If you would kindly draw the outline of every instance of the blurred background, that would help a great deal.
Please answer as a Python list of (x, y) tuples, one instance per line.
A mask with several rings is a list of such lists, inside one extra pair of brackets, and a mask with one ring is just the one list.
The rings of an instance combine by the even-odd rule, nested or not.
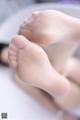
[(80, 0), (0, 0), (0, 25), (3, 21), (4, 23), (4, 20), (8, 18), (8, 17), (12, 15), (20, 9), (24, 7), (27, 7), (33, 4), (40, 3), (42, 3), (47, 2), (45, 3), (49, 2), (47, 3), (52, 2), (57, 4), (61, 4), (59, 3), (64, 4), (79, 4), (80, 2)]

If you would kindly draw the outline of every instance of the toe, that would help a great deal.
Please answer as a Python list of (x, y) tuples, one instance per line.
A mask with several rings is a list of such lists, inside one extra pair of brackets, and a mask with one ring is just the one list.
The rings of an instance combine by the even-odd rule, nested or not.
[(17, 63), (16, 61), (12, 59), (10, 63), (9, 61), (9, 65), (12, 67), (10, 68), (16, 69)]
[(16, 51), (18, 50), (16, 46), (11, 42), (9, 46), (9, 50), (14, 52), (18, 52)]
[(8, 58), (9, 61), (8, 61), (10, 65), (12, 68), (16, 68), (17, 64), (17, 59), (18, 49), (14, 43), (15, 38), (14, 40), (13, 38), (9, 46), (8, 52), (8, 56), (9, 60)]
[(16, 52), (14, 52), (14, 51), (9, 49), (9, 53), (8, 51), (9, 56), (16, 56)]
[(10, 44), (9, 47), (8, 58), (9, 56), (9, 63), (11, 67), (16, 69), (17, 65), (17, 61), (18, 55), (20, 51), (20, 49), (23, 49), (27, 43), (27, 40), (25, 39), (26, 38), (20, 35), (15, 36), (13, 39), (12, 39)]
[(9, 65), (13, 68), (15, 69), (17, 65), (16, 55), (13, 54), (15, 53), (9, 50), (8, 56), (9, 60)]
[(21, 35), (17, 35), (17, 36), (13, 38), (11, 42), (13, 43), (11, 44), (14, 44), (16, 48), (21, 49), (23, 49), (25, 46), (27, 41), (25, 37)]

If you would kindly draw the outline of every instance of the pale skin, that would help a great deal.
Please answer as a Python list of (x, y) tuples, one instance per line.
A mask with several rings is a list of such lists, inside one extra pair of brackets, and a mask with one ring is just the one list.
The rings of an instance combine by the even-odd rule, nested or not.
[[(11, 61), (10, 64), (16, 71), (20, 78), (24, 81), (29, 83), (35, 87), (41, 88), (42, 89), (46, 91), (52, 95), (52, 94), (55, 95), (55, 94), (58, 95), (64, 95), (70, 88), (69, 83), (66, 78), (62, 77), (61, 75), (57, 73), (55, 69), (54, 70), (50, 63), (47, 55), (42, 48), (26, 39), (25, 37), (21, 36), (16, 36), (12, 41), (9, 47), (9, 60)], [(23, 64), (22, 67), (21, 69), (21, 65), (22, 64), (21, 59), (24, 59), (23, 61), (26, 62), (28, 69), (28, 71), (24, 69)], [(25, 48), (27, 50), (25, 51), (29, 53), (28, 57), (28, 58), (25, 59), (25, 56), (26, 53), (24, 52)], [(20, 53), (19, 63), (18, 65), (17, 62), (16, 55), (17, 57)], [(23, 70), (23, 74), (26, 74), (27, 75), (27, 79), (24, 75), (19, 74), (21, 71), (21, 74)], [(43, 63), (43, 70), (41, 69), (40, 71), (40, 67)], [(41, 81), (41, 75), (45, 76), (44, 77), (44, 79), (43, 77)], [(33, 62), (35, 63), (31, 65), (31, 62)], [(20, 68), (19, 70), (19, 66), (20, 64), (20, 66), (21, 70)], [(31, 73), (32, 71), (32, 76), (30, 75)], [(45, 84), (45, 80), (47, 81)], [(31, 52), (30, 54), (29, 51)], [(18, 49), (17, 47), (18, 45)], [(15, 50), (15, 54), (14, 52)], [(23, 54), (23, 58), (22, 56)], [(26, 61), (27, 59), (27, 63)], [(35, 72), (36, 70), (36, 74)], [(46, 70), (46, 74), (45, 72)], [(53, 75), (54, 73), (54, 77)], [(65, 86), (66, 84), (66, 88)], [(13, 55), (15, 56), (12, 56)], [(28, 80), (30, 81), (27, 81)]]
[(4, 48), (0, 54), (0, 60), (1, 60), (5, 63), (7, 64), (8, 62), (8, 47), (7, 47), (5, 48)]
[[(64, 67), (66, 63), (66, 62), (70, 56), (71, 56), (74, 51), (76, 44), (77, 41), (79, 41), (80, 35), (80, 20), (64, 14), (54, 10), (46, 10), (42, 11), (34, 12), (31, 17), (30, 17), (24, 22), (19, 31), (19, 33), (27, 37), (32, 41), (32, 35), (33, 37), (33, 41), (37, 43), (41, 46), (43, 47), (47, 54), (51, 63), (56, 70), (60, 72), (62, 72), (62, 74), (67, 76), (67, 73), (70, 71), (68, 70), (64, 72), (63, 72), (65, 68)], [(72, 92), (77, 91), (76, 86), (74, 87), (76, 88), (72, 87), (71, 92), (70, 94), (69, 92), (69, 95), (73, 93)], [(53, 44), (53, 43), (60, 40), (62, 41), (55, 44)], [(75, 104), (79, 104), (80, 103), (76, 100), (74, 100), (78, 102)], [(36, 39), (36, 35), (39, 38), (39, 39)], [(68, 104), (66, 104), (67, 106), (68, 108)], [(42, 38), (44, 38), (45, 39), (41, 39)], [(46, 38), (50, 38), (48, 39), (46, 39)], [(79, 92), (78, 95), (79, 97)], [(64, 98), (63, 96), (62, 98)], [(48, 37), (49, 36), (51, 37)], [(75, 97), (76, 99), (76, 96)], [(66, 100), (66, 97), (65, 98)], [(74, 102), (73, 103), (74, 105)]]
[[(47, 92), (52, 95), (61, 95), (65, 94), (69, 89), (69, 84), (68, 80), (63, 77), (58, 73), (56, 71), (51, 65), (48, 58), (46, 54), (41, 47), (40, 47), (35, 44), (30, 42), (22, 36), (16, 36), (12, 41), (10, 45), (9, 52), (9, 57), (10, 63), (12, 67), (12, 69), (13, 67), (21, 79), (27, 82), (28, 82), (35, 87), (41, 88)], [(48, 38), (49, 38), (50, 35), (52, 35), (51, 33), (46, 37), (44, 36), (49, 32), (44, 30), (45, 31), (44, 34), (41, 33), (39, 36), (35, 37), (36, 31), (32, 33), (34, 33), (33, 40), (36, 40), (35, 42), (41, 44), (41, 45), (44, 44), (51, 44), (57, 41), (63, 40), (65, 35), (65, 37), (66, 39), (71, 40), (71, 37), (74, 41), (75, 39), (75, 37), (80, 33), (76, 32), (78, 33), (75, 32), (79, 30), (79, 27), (78, 27), (80, 23), (79, 22), (77, 19), (74, 19), (72, 23), (72, 17), (69, 17), (62, 14), (62, 16), (61, 17), (59, 16), (61, 19), (60, 20), (65, 23), (67, 23), (67, 27), (64, 27), (64, 25), (60, 23), (58, 25), (62, 26), (62, 30), (60, 29), (59, 37), (56, 36), (55, 31), (54, 34), (54, 38), (53, 40), (53, 36), (50, 37), (51, 39), (49, 43), (49, 39), (46, 40), (46, 42), (42, 40), (43, 41), (42, 44), (38, 38), (40, 36), (41, 39), (42, 37), (41, 34), (44, 35), (43, 37)], [(37, 77), (34, 73), (33, 78), (27, 78), (29, 77), (25, 75), (27, 74), (30, 75), (32, 68), (34, 69), (34, 66), (32, 63), (33, 61), (31, 60), (35, 60), (36, 61), (35, 65), (35, 72), (36, 70), (37, 72)], [(51, 13), (49, 14), (50, 11), (48, 11), (48, 14), (51, 18), (49, 19), (53, 18), (53, 14)], [(42, 81), (40, 76), (42, 75), (43, 74), (44, 81)], [(29, 33), (28, 37), (32, 42), (32, 35), (30, 39), (30, 35)], [(25, 66), (29, 67), (28, 72), (25, 67)], [(65, 34), (64, 35), (62, 34), (63, 30), (65, 30)], [(55, 89), (58, 88), (54, 85), (59, 85), (59, 89)], [(46, 77), (47, 81), (47, 83), (44, 82)], [(74, 25), (77, 26), (75, 30), (74, 28)], [(29, 23), (29, 29), (30, 27), (30, 25), (34, 25)], [(35, 30), (34, 29), (32, 30), (28, 32), (28, 33)], [(41, 72), (40, 69), (41, 65), (44, 67), (41, 68)], [(40, 81), (35, 81), (37, 80), (34, 78), (36, 78)], [(65, 88), (64, 89), (64, 84), (67, 87)], [(40, 30), (39, 32), (37, 28), (37, 32), (40, 33)], [(25, 61), (25, 64), (23, 64), (24, 62), (22, 61)], [(26, 81), (28, 79), (31, 81)], [(34, 54), (34, 57), (31, 56)], [(24, 68), (24, 71), (21, 69)], [(43, 17), (44, 19), (44, 15), (43, 13)], [(35, 25), (39, 28), (37, 25), (39, 24)], [(51, 28), (50, 26), (50, 30), (52, 30)], [(73, 33), (75, 33), (74, 35), (73, 37)], [(58, 30), (59, 28), (55, 29)], [(68, 26), (72, 25), (71, 26), (71, 27)], [(34, 27), (35, 26), (31, 27), (34, 28)], [(78, 36), (77, 39), (79, 39)], [(54, 40), (55, 40), (56, 41), (51, 41)], [(36, 63), (38, 64), (37, 66), (36, 64)], [(40, 66), (38, 66), (39, 64), (40, 64)], [(52, 23), (54, 26), (53, 22)], [(43, 32), (42, 29), (41, 31)], [(21, 30), (20, 32), (22, 33)], [(66, 16), (66, 20), (65, 18)], [(37, 23), (36, 21), (35, 23)], [(69, 34), (68, 32), (69, 30)], [(29, 52), (29, 56), (28, 54)], [(48, 72), (47, 70), (48, 68)], [(34, 70), (33, 71), (32, 72), (34, 72)], [(25, 72), (26, 70), (26, 74)], [(56, 82), (55, 80), (56, 78)], [(46, 23), (47, 25), (47, 22)], [(41, 26), (40, 27), (41, 29)], [(45, 26), (44, 27), (45, 29)], [(27, 34), (26, 35), (27, 37)], [(64, 90), (64, 93), (63, 92)]]
[[(66, 102), (66, 99), (65, 99), (66, 97), (59, 98), (59, 100), (62, 99), (62, 100), (64, 99), (65, 101), (64, 101), (64, 104), (62, 104), (60, 103), (62, 105), (62, 107), (65, 107), (63, 105), (67, 105), (65, 103)], [(30, 87), (28, 87), (30, 89), (32, 88), (32, 93), (33, 91), (35, 92), (38, 89), (32, 88), (32, 87), (30, 88)], [(75, 87), (74, 87), (73, 91), (70, 92), (72, 94), (72, 92), (74, 92), (75, 93), (75, 90), (76, 90), (77, 86), (75, 85)], [(41, 94), (41, 92), (37, 91), (38, 95)], [(79, 97), (79, 91), (78, 91), (78, 97)], [(43, 98), (45, 98), (46, 99), (46, 96), (42, 98), (43, 101)], [(70, 102), (68, 103), (68, 105), (71, 105), (69, 104)], [(27, 85), (24, 83), (26, 86), (27, 87)], [(35, 85), (32, 85), (32, 86), (35, 86)], [(43, 95), (40, 95), (40, 96), (43, 96)], [(39, 86), (38, 88), (40, 88)], [(52, 105), (52, 102), (51, 102)], [(58, 103), (59, 104), (59, 102)], [(19, 39), (20, 40), (20, 39)], [(73, 87), (72, 88), (73, 88)], [(27, 89), (27, 88), (26, 89)], [(33, 94), (34, 94), (34, 93)], [(74, 96), (75, 97), (75, 96)], [(68, 97), (67, 97), (68, 98)], [(58, 100), (57, 100), (58, 101)], [(49, 102), (49, 101), (48, 101)], [(76, 103), (77, 103), (77, 102)]]
[[(46, 93), (46, 94), (42, 92), (44, 91), (41, 91), (41, 90), (30, 85), (26, 83), (26, 85), (24, 81), (20, 80), (18, 76), (17, 75), (13, 75), (13, 77), (21, 88), (22, 88), (27, 92), (37, 99), (38, 101), (39, 102), (46, 107), (46, 108), (52, 110), (50, 111), (58, 112), (59, 109), (60, 111), (60, 107), (57, 106), (55, 102), (50, 95)], [(7, 58), (8, 50), (7, 48), (3, 50), (1, 57), (1, 59), (7, 63), (8, 61), (8, 56)], [(64, 119), (67, 120), (67, 119), (70, 120), (72, 119), (73, 120), (74, 117), (75, 119), (75, 116), (73, 115), (68, 114), (70, 113), (64, 113)], [(75, 60), (77, 64), (77, 60), (73, 59), (68, 60), (71, 61), (73, 61), (73, 65), (75, 65), (74, 61)], [(73, 73), (73, 72), (74, 71), (75, 71), (76, 68), (77, 70), (77, 66), (74, 67), (74, 70), (71, 72)], [(68, 69), (71, 67), (68, 65), (67, 68)], [(76, 72), (77, 73), (78, 72), (79, 73), (78, 69)], [(72, 77), (74, 74), (72, 74), (71, 73)], [(56, 62), (55, 65), (56, 67)], [(6, 60), (5, 58), (6, 56)]]
[[(54, 68), (60, 72), (63, 71), (64, 64), (63, 64), (72, 54), (76, 46), (77, 46), (75, 42), (75, 37), (77, 42), (80, 36), (79, 32), (80, 28), (80, 21), (77, 19), (72, 17), (59, 12), (55, 10), (45, 10), (43, 11), (38, 11), (33, 13), (31, 17), (27, 18), (21, 26), (19, 32), (19, 34), (23, 35), (29, 39), (29, 40), (39, 44), (46, 52), (52, 65), (54, 66)], [(55, 60), (56, 62), (56, 67), (55, 64)], [(61, 54), (60, 56), (60, 52), (61, 50)], [(38, 36), (38, 40), (37, 38)], [(54, 44), (55, 43), (57, 44)]]
[[(20, 80), (20, 78), (15, 74), (13, 77), (16, 81), (17, 84), (24, 90), (26, 91), (24, 92), (28, 92), (31, 96), (33, 96), (35, 100), (36, 100), (42, 105), (51, 111), (55, 112), (56, 115), (58, 115), (58, 111), (61, 111), (61, 109), (56, 103), (50, 95), (46, 93), (45, 95), (45, 92), (41, 91), (41, 89), (36, 88), (28, 84), (25, 84), (24, 81)], [(66, 112), (65, 111), (63, 116), (64, 120), (72, 120), (77, 119), (77, 116), (70, 114)]]

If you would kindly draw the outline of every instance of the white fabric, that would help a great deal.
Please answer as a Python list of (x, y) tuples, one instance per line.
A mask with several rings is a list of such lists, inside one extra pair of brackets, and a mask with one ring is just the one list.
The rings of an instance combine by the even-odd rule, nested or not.
[[(0, 0), (0, 23), (4, 21), (2, 20), (6, 20), (4, 19), (8, 17), (17, 11), (24, 7), (26, 7), (34, 3), (35, 0)], [(5, 9), (4, 10), (4, 8), (5, 8)]]

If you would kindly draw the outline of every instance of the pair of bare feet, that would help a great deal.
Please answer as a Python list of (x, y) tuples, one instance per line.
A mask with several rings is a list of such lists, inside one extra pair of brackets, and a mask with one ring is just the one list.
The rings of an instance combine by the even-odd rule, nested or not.
[[(13, 38), (10, 44), (9, 51), (9, 61), (11, 66), (16, 72), (20, 78), (21, 79), (27, 83), (28, 83), (33, 86), (41, 89), (47, 92), (51, 95), (56, 96), (64, 95), (66, 93), (70, 91), (70, 84), (68, 80), (57, 72), (57, 70), (58, 66), (55, 70), (54, 64), (53, 66), (54, 59), (57, 60), (57, 57), (56, 59), (54, 58), (50, 60), (53, 62), (50, 62), (49, 57), (49, 51), (52, 45), (56, 42), (63, 42), (64, 40), (73, 43), (72, 45), (74, 44), (75, 40), (78, 41), (80, 36), (79, 35), (80, 24), (79, 20), (72, 17), (68, 16), (56, 11), (46, 10), (48, 11), (39, 12), (35, 12), (29, 19), (28, 17), (27, 24), (25, 21), (24, 23), (21, 27), (20, 31), (18, 32), (23, 35), (19, 35)], [(59, 65), (61, 64), (63, 67), (62, 62), (66, 60), (65, 59), (63, 60), (62, 59), (60, 64)], [(41, 45), (44, 49), (44, 50), (40, 47)], [(62, 70), (60, 71), (59, 69), (59, 72), (62, 72)], [(69, 52), (70, 52), (69, 50), (68, 54), (69, 56)], [(50, 55), (53, 56), (53, 54)], [(59, 60), (57, 61), (60, 62)], [(46, 53), (47, 51), (47, 55)]]

